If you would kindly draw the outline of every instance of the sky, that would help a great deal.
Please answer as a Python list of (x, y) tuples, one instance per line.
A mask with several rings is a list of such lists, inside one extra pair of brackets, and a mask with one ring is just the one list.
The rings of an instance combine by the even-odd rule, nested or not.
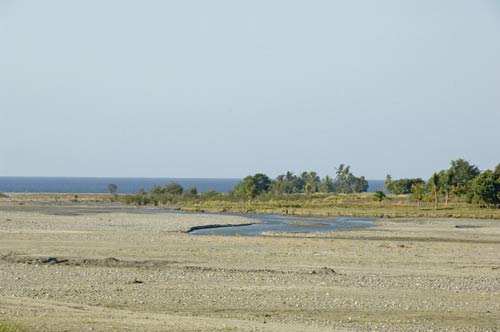
[(500, 162), (500, 0), (342, 0), (254, 0), (250, 1), (88, 0), (0, 0), (0, 176), (204, 177), (231, 178), (261, 172), (274, 176), (289, 171), (315, 170), (322, 175), (333, 174), (340, 163), (349, 164), (354, 174), (372, 179), (410, 177), (428, 178), (434, 171), (448, 168), (451, 159), (463, 158), (486, 170)]

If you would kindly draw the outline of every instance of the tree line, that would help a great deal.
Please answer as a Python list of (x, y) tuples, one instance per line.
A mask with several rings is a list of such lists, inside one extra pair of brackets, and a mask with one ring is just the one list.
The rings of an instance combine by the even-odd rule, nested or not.
[(233, 188), (231, 192), (224, 194), (211, 190), (200, 194), (195, 187), (185, 190), (179, 183), (170, 183), (164, 186), (154, 186), (149, 193), (143, 190), (140, 191), (136, 194), (123, 196), (124, 202), (128, 204), (145, 205), (153, 205), (173, 203), (198, 199), (212, 199), (216, 197), (220, 199), (239, 200), (244, 199), (251, 200), (259, 196), (268, 195), (286, 195), (301, 194), (310, 195), (314, 193), (343, 193), (347, 194), (365, 192), (368, 190), (368, 182), (364, 176), (357, 177), (351, 171), (349, 165), (341, 164), (336, 170), (335, 177), (326, 176), (322, 179), (315, 171), (303, 172), (296, 176), (293, 172), (287, 172), (272, 179), (268, 176), (261, 173), (247, 176)]
[[(368, 182), (364, 176), (356, 176), (352, 173), (349, 165), (341, 164), (336, 168), (334, 177), (327, 175), (322, 178), (315, 171), (306, 171), (297, 175), (289, 171), (278, 176), (273, 179), (262, 173), (247, 176), (238, 183), (231, 192), (224, 194), (211, 190), (200, 194), (195, 187), (185, 190), (180, 184), (170, 183), (164, 186), (154, 186), (149, 194), (143, 190), (134, 195), (126, 195), (123, 200), (129, 204), (146, 205), (151, 204), (155, 205), (173, 203), (182, 201), (211, 199), (240, 200), (245, 199), (250, 200), (260, 197), (259, 199), (272, 199), (279, 196), (285, 199), (292, 199), (298, 197), (307, 197), (316, 193), (326, 193), (349, 194), (366, 192), (368, 188)], [(410, 178), (394, 179), (388, 174), (385, 181), (385, 192), (379, 191), (375, 192), (373, 198), (381, 203), (386, 197), (385, 193), (391, 193), (397, 195), (411, 195), (420, 207), (423, 200), (429, 200), (433, 202), (436, 210), (442, 201), (447, 206), (452, 196), (470, 203), (478, 204), (482, 207), (500, 207), (500, 164), (493, 170), (480, 171), (478, 167), (463, 159), (452, 160), (448, 169), (436, 172), (426, 181), (421, 178)]]
[(336, 176), (333, 178), (327, 175), (322, 179), (315, 171), (303, 172), (299, 175), (296, 175), (292, 172), (287, 172), (272, 179), (266, 175), (261, 173), (247, 176), (234, 188), (234, 192), (251, 199), (265, 193), (278, 194), (293, 194), (297, 193), (312, 194), (317, 192), (326, 193), (355, 193), (366, 192), (368, 189), (368, 182), (364, 176), (356, 177), (350, 170), (350, 166), (342, 164), (336, 170)]
[(395, 194), (411, 194), (415, 199), (420, 207), (422, 201), (427, 198), (433, 201), (436, 210), (439, 206), (440, 201), (444, 200), (444, 204), (448, 205), (451, 195), (463, 199), (468, 203), (480, 204), (483, 207), (499, 207), (500, 203), (500, 164), (493, 170), (480, 171), (478, 167), (463, 159), (452, 160), (448, 169), (434, 172), (430, 178), (426, 181), (420, 178), (406, 178), (395, 180), (388, 174), (385, 183), (385, 189), (389, 192)]

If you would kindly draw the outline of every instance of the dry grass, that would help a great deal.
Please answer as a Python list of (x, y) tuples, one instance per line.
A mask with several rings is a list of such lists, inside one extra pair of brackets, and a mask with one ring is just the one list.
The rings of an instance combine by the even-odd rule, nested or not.
[(417, 218), (421, 217), (432, 218), (465, 218), (500, 219), (500, 209), (487, 209), (456, 200), (446, 205), (442, 203), (438, 209), (434, 209), (432, 202), (423, 202), (421, 208), (417, 208), (417, 204), (411, 197), (404, 195), (389, 195), (387, 199), (380, 203), (373, 200), (373, 194), (369, 193), (364, 194), (340, 195), (314, 195), (301, 201), (279, 200), (255, 200), (251, 202), (235, 202), (214, 200), (182, 204), (182, 210), (216, 212), (244, 212), (302, 215), (309, 216), (341, 216), (364, 217), (397, 218)]

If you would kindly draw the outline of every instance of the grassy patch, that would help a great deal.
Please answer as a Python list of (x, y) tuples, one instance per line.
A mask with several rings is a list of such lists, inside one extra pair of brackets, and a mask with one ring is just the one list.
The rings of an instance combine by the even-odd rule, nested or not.
[(324, 195), (320, 194), (308, 196), (303, 195), (300, 199), (295, 198), (289, 199), (281, 197), (273, 199), (268, 197), (258, 198), (250, 202), (246, 201), (233, 201), (225, 199), (220, 199), (178, 202), (178, 207), (183, 210), (192, 211), (247, 213), (263, 213), (311, 216), (338, 216), (392, 218), (417, 218), (421, 217), (434, 218), (467, 218), (500, 219), (500, 209), (489, 209), (470, 204), (458, 199), (448, 204), (441, 203), (439, 208), (435, 210), (432, 202), (422, 202), (420, 209), (410, 196), (404, 195), (390, 195), (382, 202), (373, 201), (373, 193), (364, 194), (336, 195)]
[(26, 330), (18, 323), (7, 321), (0, 320), (0, 332), (25, 332)]

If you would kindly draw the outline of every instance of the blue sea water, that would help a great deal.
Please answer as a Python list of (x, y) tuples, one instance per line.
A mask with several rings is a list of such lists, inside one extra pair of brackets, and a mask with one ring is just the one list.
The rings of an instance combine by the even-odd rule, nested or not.
[[(230, 192), (241, 179), (196, 178), (99, 178), (59, 177), (0, 177), (0, 192), (30, 192), (61, 193), (108, 193), (107, 185), (111, 183), (116, 184), (118, 188), (117, 193), (135, 193), (142, 189), (149, 192), (153, 186), (157, 185), (161, 186), (173, 182), (179, 183), (185, 188), (196, 187), (199, 192), (205, 192), (209, 190), (214, 190), (220, 192)], [(383, 190), (384, 180), (369, 180), (369, 191)]]
[(154, 185), (162, 186), (174, 182), (178, 183), (185, 188), (196, 187), (199, 192), (205, 192), (209, 190), (214, 190), (220, 192), (229, 192), (241, 179), (198, 179), (192, 178), (188, 179), (176, 178), (95, 178), (87, 177), (83, 178), (73, 177), (0, 177), (0, 192), (35, 192), (58, 193), (108, 193), (108, 184), (117, 184), (117, 193), (135, 193), (143, 189), (149, 192)]

